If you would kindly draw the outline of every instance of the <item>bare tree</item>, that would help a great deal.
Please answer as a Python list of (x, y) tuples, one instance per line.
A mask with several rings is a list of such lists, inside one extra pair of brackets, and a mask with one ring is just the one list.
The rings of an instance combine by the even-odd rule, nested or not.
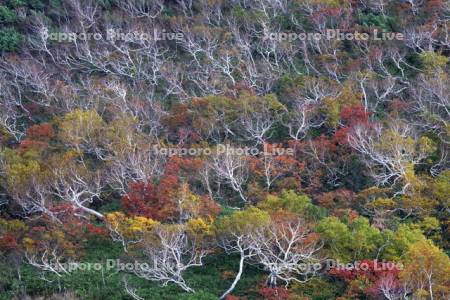
[(287, 216), (281, 216), (279, 220), (275, 218), (267, 227), (260, 228), (252, 238), (252, 244), (253, 250), (256, 255), (251, 259), (255, 262), (262, 265), (270, 273), (266, 284), (271, 287), (276, 287), (279, 279), (287, 285), (292, 281), (303, 283), (310, 279), (317, 271), (311, 264), (318, 262), (317, 253), (322, 246), (318, 240), (318, 237), (314, 235), (304, 220), (299, 217)]
[(415, 84), (411, 90), (413, 108), (422, 121), (423, 127), (427, 130), (435, 131), (446, 145), (450, 143), (447, 131), (448, 123), (450, 119), (450, 88), (448, 82), (449, 80), (448, 75), (443, 72), (437, 71), (430, 76), (420, 75), (417, 84)]
[[(25, 258), (27, 263), (34, 267), (39, 269), (39, 270), (51, 272), (55, 274), (60, 277), (64, 275), (69, 273), (65, 259), (64, 255), (59, 251), (58, 247), (53, 247), (47, 244), (41, 252), (31, 252), (25, 251)], [(74, 263), (73, 261), (69, 263)]]
[(23, 113), (20, 111), (21, 103), (20, 101), (16, 100), (15, 94), (11, 90), (6, 83), (7, 80), (3, 75), (0, 79), (0, 124), (1, 128), (10, 134), (16, 141), (20, 141), (24, 135), (24, 130), (25, 129), (21, 128), (19, 118), (23, 117)]
[(53, 194), (62, 200), (71, 204), (82, 212), (96, 217), (100, 219), (104, 219), (104, 215), (97, 211), (88, 207), (88, 205), (92, 203), (95, 198), (100, 198), (100, 194), (103, 187), (101, 172), (90, 172), (84, 169), (77, 169), (75, 165), (68, 169), (59, 169), (55, 168), (53, 171), (54, 177), (52, 184)]
[(164, 8), (164, 1), (159, 0), (155, 1), (137, 0), (125, 0), (118, 3), (120, 8), (129, 14), (134, 17), (141, 18), (148, 18), (155, 19), (160, 15)]
[(384, 128), (381, 124), (363, 125), (356, 126), (353, 131), (348, 137), (349, 145), (362, 154), (365, 159), (364, 161), (371, 170), (371, 174), (377, 185), (389, 185), (393, 186), (398, 183), (401, 187), (399, 193), (405, 193), (412, 187), (414, 172), (413, 167), (423, 161), (434, 149), (431, 141), (423, 137), (419, 138), (418, 134), (411, 125), (400, 122), (395, 122)]
[(268, 110), (261, 111), (253, 112), (248, 114), (244, 114), (240, 119), (242, 125), (245, 132), (244, 136), (246, 140), (254, 141), (258, 144), (263, 144), (271, 135), (270, 131), (281, 118), (281, 113), (271, 112)]
[(247, 181), (249, 175), (248, 171), (248, 164), (247, 159), (245, 155), (240, 155), (233, 152), (232, 148), (227, 148), (223, 153), (219, 153), (213, 156), (211, 160), (208, 164), (217, 179), (230, 186), (234, 191), (238, 193), (242, 201), (247, 202), (247, 199), (244, 193), (244, 186)]
[(158, 154), (155, 150), (155, 145), (147, 144), (149, 143), (145, 140), (140, 141), (132, 139), (128, 140), (129, 144), (119, 144), (126, 147), (115, 148), (112, 156), (106, 162), (106, 167), (108, 170), (107, 177), (107, 181), (110, 186), (122, 194), (127, 193), (127, 187), (130, 182), (145, 182), (153, 178), (157, 178), (164, 172), (162, 167), (166, 159), (164, 156)]
[(391, 274), (382, 277), (377, 283), (377, 287), (381, 294), (389, 300), (396, 300), (407, 299), (409, 294), (411, 293), (411, 288), (406, 284), (402, 283)]
[(307, 134), (310, 129), (319, 127), (324, 124), (323, 118), (320, 118), (318, 113), (319, 103), (315, 101), (305, 99), (304, 101), (300, 100), (296, 101), (293, 105), (292, 111), (288, 114), (287, 118), (283, 121), (283, 125), (288, 128), (289, 136), (293, 139), (297, 141), (303, 139)]
[(136, 290), (136, 288), (135, 288), (129, 284), (128, 280), (124, 277), (123, 279), (125, 290), (129, 296), (136, 300), (145, 300), (145, 299), (137, 295)]
[(238, 253), (240, 257), (238, 271), (230, 287), (221, 295), (220, 299), (225, 299), (235, 288), (242, 276), (244, 269), (244, 264), (249, 262), (249, 260), (256, 255), (253, 237), (256, 233), (258, 229), (268, 224), (269, 220), (268, 214), (253, 207), (245, 210), (237, 211), (232, 214), (221, 219), (217, 226), (217, 237), (218, 245), (228, 254)]
[(227, 295), (231, 293), (235, 288), (237, 284), (240, 280), (242, 276), (244, 268), (244, 263), (255, 255), (254, 247), (252, 247), (250, 235), (247, 233), (234, 233), (226, 238), (222, 238), (220, 242), (220, 246), (225, 250), (227, 254), (238, 253), (240, 257), (239, 260), (239, 266), (238, 271), (232, 283), (228, 289), (221, 295), (220, 299), (225, 299)]
[(162, 225), (154, 230), (154, 237), (150, 237), (142, 242), (142, 252), (144, 259), (138, 268), (133, 272), (138, 276), (148, 280), (157, 281), (161, 282), (164, 287), (169, 283), (173, 283), (177, 285), (187, 292), (194, 292), (194, 290), (188, 286), (183, 277), (183, 273), (190, 268), (203, 265), (203, 259), (208, 252), (200, 247), (196, 239), (188, 235), (182, 225)]

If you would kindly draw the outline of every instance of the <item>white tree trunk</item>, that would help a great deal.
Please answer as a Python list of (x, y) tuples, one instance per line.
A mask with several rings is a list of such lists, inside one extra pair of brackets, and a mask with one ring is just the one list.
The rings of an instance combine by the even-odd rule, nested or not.
[(222, 300), (223, 298), (224, 300), (226, 296), (233, 291), (240, 279), (242, 275), (245, 257), (245, 255), (243, 249), (240, 253), (239, 271), (238, 272), (232, 284), (229, 289), (225, 292), (223, 294), (220, 298)]

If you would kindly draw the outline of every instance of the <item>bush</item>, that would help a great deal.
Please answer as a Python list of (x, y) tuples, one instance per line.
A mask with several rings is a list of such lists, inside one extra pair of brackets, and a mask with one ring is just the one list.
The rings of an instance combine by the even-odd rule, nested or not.
[(0, 6), (0, 23), (12, 23), (16, 21), (16, 16), (15, 12), (8, 8), (8, 7), (1, 5)]
[(23, 38), (22, 35), (13, 29), (9, 28), (5, 29), (0, 30), (0, 51), (5, 52), (12, 52), (16, 51), (17, 48)]

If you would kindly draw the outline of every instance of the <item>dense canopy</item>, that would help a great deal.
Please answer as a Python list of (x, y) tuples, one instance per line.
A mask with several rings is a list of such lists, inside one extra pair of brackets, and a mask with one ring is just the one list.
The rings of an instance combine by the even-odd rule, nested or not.
[(450, 299), (450, 124), (450, 0), (5, 0), (0, 2), (0, 299), (228, 299), (311, 300), (346, 299)]

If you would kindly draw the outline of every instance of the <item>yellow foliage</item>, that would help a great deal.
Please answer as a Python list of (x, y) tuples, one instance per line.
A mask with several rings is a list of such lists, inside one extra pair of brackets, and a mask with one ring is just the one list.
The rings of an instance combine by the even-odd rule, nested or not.
[(359, 92), (355, 92), (351, 82), (346, 82), (343, 87), (341, 91), (335, 100), (339, 103), (340, 106), (349, 106), (356, 105), (360, 104), (360, 101), (363, 95)]
[(224, 217), (220, 219), (217, 223), (216, 227), (218, 231), (227, 234), (227, 233), (240, 234), (247, 234), (260, 227), (262, 227), (270, 223), (270, 217), (267, 212), (255, 207), (251, 207), (241, 211), (237, 211), (230, 215)]
[(110, 228), (117, 231), (127, 237), (132, 237), (138, 234), (144, 233), (152, 231), (159, 222), (156, 221), (149, 218), (144, 217), (140, 216), (128, 217), (122, 212), (114, 212), (106, 215), (106, 220)]
[(105, 124), (103, 120), (99, 114), (94, 110), (84, 111), (80, 109), (77, 109), (72, 112), (66, 114), (59, 123), (59, 137), (64, 141), (71, 144), (80, 146), (78, 145), (85, 143), (90, 143), (103, 137), (104, 133)]
[(32, 251), (33, 247), (34, 249), (35, 243), (31, 238), (27, 237), (25, 237), (22, 241), (24, 247), (26, 251)]
[[(437, 299), (443, 299), (448, 298), (443, 295), (449, 295), (450, 291), (450, 281), (450, 259), (444, 252), (428, 240), (420, 240), (409, 247), (404, 263), (405, 267), (400, 274), (402, 280), (419, 288), (428, 287), (421, 293), (425, 296), (430, 296), (429, 289), (431, 288)], [(438, 293), (445, 297), (439, 298)], [(428, 282), (433, 282), (431, 287)]]
[(425, 136), (421, 136), (418, 143), (419, 150), (420, 152), (430, 154), (434, 152), (437, 148), (436, 143), (429, 138)]
[(326, 97), (324, 100), (324, 113), (326, 114), (327, 120), (327, 124), (331, 127), (336, 127), (338, 124), (340, 116), (340, 106), (339, 102), (335, 99), (330, 97)]
[(441, 69), (445, 67), (449, 60), (448, 57), (439, 54), (432, 51), (425, 51), (419, 54), (419, 56), (426, 74), (430, 74)]
[(375, 209), (390, 209), (395, 208), (396, 204), (394, 200), (387, 198), (378, 198), (370, 203), (368, 206)]
[(187, 223), (187, 229), (189, 233), (196, 237), (201, 237), (212, 236), (214, 232), (212, 224), (212, 220), (206, 220), (202, 218), (196, 218), (194, 219), (190, 219)]
[(0, 232), (4, 231), (7, 232), (12, 232), (23, 231), (27, 230), (28, 226), (23, 222), (19, 220), (15, 219), (11, 220), (7, 220), (0, 218)]

